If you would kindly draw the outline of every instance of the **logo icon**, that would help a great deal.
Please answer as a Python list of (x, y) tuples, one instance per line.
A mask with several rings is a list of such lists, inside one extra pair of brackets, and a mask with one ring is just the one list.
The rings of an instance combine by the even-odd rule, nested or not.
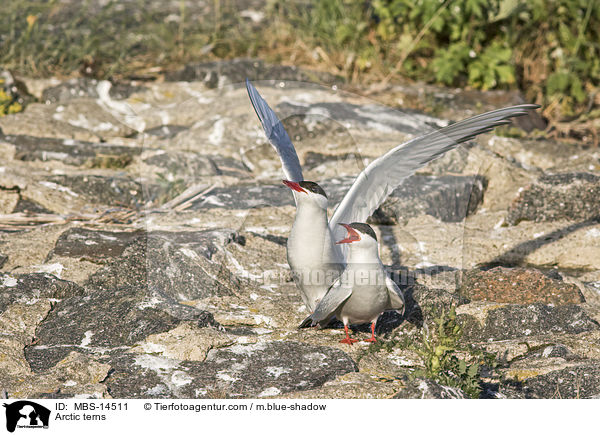
[(22, 428), (48, 428), (50, 414), (50, 410), (41, 405), (31, 401), (21, 400), (23, 401), (17, 401), (10, 404), (2, 404), (6, 409), (6, 425), (8, 432), (14, 432), (17, 427)]

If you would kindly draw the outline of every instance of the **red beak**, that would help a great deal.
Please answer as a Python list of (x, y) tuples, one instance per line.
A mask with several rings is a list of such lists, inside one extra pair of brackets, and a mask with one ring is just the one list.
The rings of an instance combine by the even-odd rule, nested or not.
[(348, 234), (346, 238), (335, 243), (337, 244), (341, 244), (350, 243), (361, 240), (359, 233), (354, 230), (350, 225), (342, 223), (340, 223), (341, 226), (345, 227), (348, 232)]
[(300, 192), (307, 193), (299, 184), (299, 183), (286, 180), (282, 180), (285, 185), (291, 189), (295, 191)]

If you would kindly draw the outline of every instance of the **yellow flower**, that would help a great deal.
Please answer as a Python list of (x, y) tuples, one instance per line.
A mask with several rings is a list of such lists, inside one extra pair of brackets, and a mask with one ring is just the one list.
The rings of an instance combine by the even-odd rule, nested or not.
[(26, 19), (28, 26), (28, 28), (32, 28), (35, 23), (37, 20), (37, 15), (30, 15), (32, 14), (28, 15)]

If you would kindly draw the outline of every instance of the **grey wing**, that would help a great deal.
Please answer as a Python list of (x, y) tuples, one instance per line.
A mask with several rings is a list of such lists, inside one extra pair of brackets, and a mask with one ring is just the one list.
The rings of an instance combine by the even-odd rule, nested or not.
[(331, 317), (339, 306), (351, 296), (352, 292), (352, 287), (345, 285), (343, 285), (339, 277), (333, 284), (325, 295), (321, 300), (315, 309), (315, 311), (309, 317), (312, 321), (313, 326)]
[(246, 86), (249, 97), (255, 111), (262, 125), (266, 135), (269, 141), (275, 149), (279, 156), (286, 179), (297, 182), (303, 181), (302, 169), (294, 147), (283, 125), (274, 112), (258, 92), (248, 79), (246, 79)]
[(478, 135), (489, 131), (498, 126), (510, 123), (509, 118), (525, 115), (527, 111), (540, 107), (533, 104), (523, 104), (488, 112), (456, 123), (406, 142), (391, 150), (368, 165), (359, 175), (335, 211), (330, 221), (330, 228), (336, 240), (344, 237), (346, 231), (337, 223), (364, 222), (403, 181), (421, 167), (462, 143)]
[(401, 310), (404, 314), (405, 305), (405, 301), (403, 293), (393, 280), (388, 276), (386, 274), (386, 285), (388, 292), (390, 300), (390, 305), (387, 309), (394, 310)]

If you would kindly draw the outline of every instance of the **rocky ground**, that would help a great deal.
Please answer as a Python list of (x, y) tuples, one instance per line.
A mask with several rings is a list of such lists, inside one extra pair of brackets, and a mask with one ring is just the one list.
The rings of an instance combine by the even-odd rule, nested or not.
[[(21, 79), (32, 99), (24, 112), (0, 118), (0, 387), (9, 397), (218, 398), (257, 397), (300, 398), (401, 398), (412, 397), (581, 398), (600, 397), (600, 151), (541, 139), (519, 139), (486, 134), (430, 164), (403, 184), (370, 219), (381, 239), (381, 257), (408, 296), (405, 316), (386, 313), (379, 323), (379, 344), (340, 345), (341, 328), (296, 329), (307, 314), (286, 265), (285, 244), (294, 216), (293, 198), (281, 181), (280, 163), (260, 128), (241, 81), (248, 75), (282, 118), (296, 146), (307, 178), (322, 184), (334, 202), (339, 201), (354, 177), (369, 161), (408, 138), (489, 109), (520, 102), (518, 94), (464, 93), (442, 89), (391, 87), (385, 98), (389, 106), (422, 97), (443, 106), (443, 120), (412, 111), (399, 111), (344, 91), (335, 77), (253, 61), (236, 61), (217, 64), (192, 65), (159, 81), (115, 84), (107, 95), (105, 84), (82, 78), (66, 81)], [(435, 324), (452, 305), (456, 311), (452, 358), (477, 371), (442, 378), (427, 371), (435, 355), (426, 344), (440, 339)], [(517, 121), (523, 130), (544, 124), (537, 114)], [(367, 328), (358, 327), (353, 335), (367, 339)], [(309, 83), (336, 83), (327, 88)]]

